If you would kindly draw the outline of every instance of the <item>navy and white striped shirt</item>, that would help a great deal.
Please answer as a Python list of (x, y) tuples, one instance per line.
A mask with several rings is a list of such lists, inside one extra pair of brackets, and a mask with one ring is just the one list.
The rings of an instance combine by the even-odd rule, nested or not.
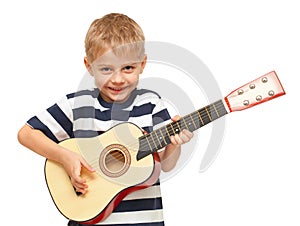
[[(91, 137), (99, 135), (103, 133), (112, 127), (122, 122), (131, 122), (148, 132), (170, 122), (170, 115), (163, 101), (158, 94), (152, 91), (143, 89), (135, 89), (128, 100), (123, 103), (109, 103), (104, 101), (99, 94), (99, 89), (85, 90), (67, 95), (58, 102), (44, 111), (28, 120), (28, 125), (43, 132), (49, 138), (58, 143), (68, 138)], [(130, 194), (124, 199), (107, 219), (96, 225), (135, 226), (164, 226), (162, 208), (162, 201), (159, 181), (151, 187), (134, 192)]]

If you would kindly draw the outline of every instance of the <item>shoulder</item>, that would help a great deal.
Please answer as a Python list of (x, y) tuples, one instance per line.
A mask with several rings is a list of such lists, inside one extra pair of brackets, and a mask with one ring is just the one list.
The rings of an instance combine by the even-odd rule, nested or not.
[(160, 99), (161, 97), (158, 93), (152, 90), (146, 89), (137, 89), (136, 91), (137, 95), (143, 96), (147, 96), (159, 98)]
[(151, 90), (145, 89), (141, 89), (136, 91), (138, 94), (136, 95), (135, 106), (140, 106), (139, 110), (142, 106), (146, 109), (147, 108), (151, 109), (151, 114), (157, 117), (164, 118), (162, 119), (166, 120), (170, 119), (170, 105), (168, 101), (163, 98), (156, 92)]
[(93, 89), (89, 90), (81, 90), (71, 93), (67, 94), (66, 97), (66, 98), (71, 100), (77, 97), (89, 96), (93, 98), (97, 98), (99, 94), (99, 90), (97, 89)]
[(61, 97), (60, 103), (67, 103), (73, 108), (77, 108), (82, 107), (88, 104), (93, 105), (93, 104), (97, 99), (97, 98), (99, 95), (99, 91), (98, 89), (95, 89), (91, 90), (81, 90), (65, 95), (62, 99)]
[(161, 100), (162, 102), (161, 96), (156, 92), (151, 90), (145, 89), (138, 89), (133, 92), (135, 92), (134, 95), (135, 96), (134, 105), (148, 104), (152, 104), (157, 105)]

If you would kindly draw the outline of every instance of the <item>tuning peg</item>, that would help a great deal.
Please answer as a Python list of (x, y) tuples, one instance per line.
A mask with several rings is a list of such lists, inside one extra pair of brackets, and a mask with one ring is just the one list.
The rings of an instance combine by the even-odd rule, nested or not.
[(254, 89), (255, 88), (255, 84), (250, 84), (249, 87), (250, 89)]
[(274, 96), (274, 94), (275, 94), (273, 90), (270, 90), (268, 93), (269, 96)]
[(268, 78), (266, 77), (264, 77), (260, 80), (264, 83), (266, 83), (268, 80)]

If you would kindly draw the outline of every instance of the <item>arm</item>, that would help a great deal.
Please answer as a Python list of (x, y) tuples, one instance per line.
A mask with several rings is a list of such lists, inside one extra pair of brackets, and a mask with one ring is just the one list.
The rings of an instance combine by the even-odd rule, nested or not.
[(80, 177), (81, 167), (83, 166), (91, 172), (95, 172), (84, 159), (80, 155), (69, 150), (59, 145), (44, 135), (41, 131), (34, 129), (27, 125), (24, 125), (18, 133), (18, 139), (21, 144), (38, 154), (48, 159), (61, 163), (70, 177), (73, 185), (77, 191), (82, 193), (86, 193), (87, 189), (87, 185), (85, 180)]
[[(190, 141), (193, 136), (193, 133), (187, 130), (184, 130), (180, 132), (180, 133), (170, 137), (171, 143), (172, 144), (167, 145), (164, 151), (162, 151), (158, 153), (161, 161), (162, 170), (166, 172), (170, 171), (175, 167), (178, 160), (180, 156), (181, 150), (181, 145)], [(171, 120), (176, 121), (180, 119), (180, 116), (176, 116)]]

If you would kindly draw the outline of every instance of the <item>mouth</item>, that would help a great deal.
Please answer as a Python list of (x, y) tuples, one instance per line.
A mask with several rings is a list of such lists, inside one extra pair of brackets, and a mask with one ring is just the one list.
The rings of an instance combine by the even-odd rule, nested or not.
[(117, 92), (117, 93), (122, 91), (126, 88), (122, 87), (107, 87), (113, 92)]

